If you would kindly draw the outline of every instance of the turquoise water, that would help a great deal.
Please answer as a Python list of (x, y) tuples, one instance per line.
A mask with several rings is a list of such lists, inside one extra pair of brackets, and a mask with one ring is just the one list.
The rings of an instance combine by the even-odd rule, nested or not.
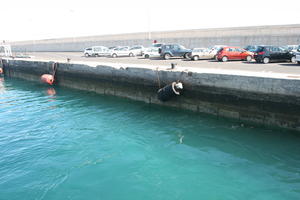
[(211, 200), (286, 200), (300, 199), (300, 133), (284, 130), (258, 127), (208, 116), (133, 101), (115, 97), (104, 96), (86, 92), (60, 88), (51, 89), (38, 83), (16, 80), (0, 80), (0, 200), (43, 199), (87, 199), (116, 200), (120, 199), (137, 200), (192, 200), (196, 199)]

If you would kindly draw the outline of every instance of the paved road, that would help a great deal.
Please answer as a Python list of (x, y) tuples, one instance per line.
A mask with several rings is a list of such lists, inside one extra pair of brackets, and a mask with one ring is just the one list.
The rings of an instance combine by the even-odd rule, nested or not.
[(178, 66), (184, 67), (188, 67), (208, 69), (236, 70), (244, 71), (259, 72), (269, 72), (289, 74), (300, 76), (300, 65), (293, 63), (285, 62), (287, 63), (278, 63), (260, 64), (253, 61), (252, 62), (236, 61), (230, 61), (225, 63), (212, 60), (208, 60), (192, 61), (184, 59), (177, 59), (163, 60), (158, 58), (146, 59), (139, 57), (120, 57), (116, 58), (102, 57), (83, 57), (83, 54), (79, 52), (37, 52), (28, 54), (38, 59), (41, 59), (57, 61), (66, 61), (68, 57), (73, 61), (84, 61), (117, 63), (132, 64), (144, 64), (156, 66), (169, 66), (173, 63), (177, 63)]

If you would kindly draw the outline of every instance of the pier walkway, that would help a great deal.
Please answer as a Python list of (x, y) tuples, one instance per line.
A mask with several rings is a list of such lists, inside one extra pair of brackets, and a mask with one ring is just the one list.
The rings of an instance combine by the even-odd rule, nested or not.
[(170, 67), (171, 63), (176, 63), (178, 67), (189, 68), (189, 69), (193, 68), (192, 71), (199, 69), (200, 70), (210, 70), (215, 71), (216, 74), (219, 71), (225, 72), (230, 74), (238, 71), (239, 74), (248, 75), (248, 73), (252, 74), (285, 74), (293, 76), (293, 78), (300, 79), (300, 65), (293, 63), (288, 62), (280, 63), (273, 63), (265, 64), (257, 63), (254, 61), (250, 62), (240, 61), (230, 61), (225, 63), (212, 60), (206, 60), (192, 61), (184, 59), (176, 58), (168, 60), (165, 60), (158, 58), (145, 59), (141, 57), (120, 57), (116, 58), (104, 57), (84, 57), (82, 52), (31, 52), (27, 54), (29, 54), (33, 60), (58, 61), (67, 62), (67, 58), (69, 58), (71, 63), (74, 62), (85, 62), (106, 63), (125, 64), (144, 65), (156, 67), (161, 67), (166, 66)]

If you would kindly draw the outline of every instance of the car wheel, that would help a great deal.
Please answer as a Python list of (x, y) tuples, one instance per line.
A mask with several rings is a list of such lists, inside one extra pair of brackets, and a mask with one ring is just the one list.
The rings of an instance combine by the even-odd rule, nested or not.
[(292, 64), (293, 63), (296, 63), (296, 57), (294, 55), (291, 59)]
[(297, 64), (300, 64), (300, 61), (297, 61)]
[(117, 57), (117, 54), (112, 54), (112, 57), (115, 58)]
[(83, 54), (86, 56), (84, 57), (89, 57), (89, 54), (87, 53)]
[(167, 60), (171, 58), (171, 55), (167, 53), (165, 54), (164, 55), (164, 59)]
[(144, 55), (145, 58), (149, 58), (150, 56), (147, 54)]
[(227, 62), (228, 61), (228, 57), (227, 56), (223, 56), (225, 57), (222, 57), (222, 62)]
[(196, 55), (191, 58), (195, 61), (199, 60), (199, 56)]
[(266, 64), (270, 62), (270, 59), (268, 57), (264, 57), (266, 58), (263, 58), (263, 63)]
[(130, 53), (129, 56), (132, 57), (135, 55), (132, 53)]
[(189, 53), (185, 53), (187, 54), (184, 54), (184, 58), (189, 59), (190, 57)]
[(250, 62), (252, 60), (252, 56), (247, 56), (246, 59), (246, 61)]

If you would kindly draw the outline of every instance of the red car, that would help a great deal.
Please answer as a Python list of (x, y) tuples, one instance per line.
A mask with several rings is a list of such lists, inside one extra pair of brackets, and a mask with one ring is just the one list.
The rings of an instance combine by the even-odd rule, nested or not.
[(242, 60), (251, 61), (253, 58), (254, 54), (251, 52), (245, 50), (245, 49), (238, 47), (222, 47), (218, 52), (216, 57), (218, 61), (222, 61), (225, 62), (229, 60)]

